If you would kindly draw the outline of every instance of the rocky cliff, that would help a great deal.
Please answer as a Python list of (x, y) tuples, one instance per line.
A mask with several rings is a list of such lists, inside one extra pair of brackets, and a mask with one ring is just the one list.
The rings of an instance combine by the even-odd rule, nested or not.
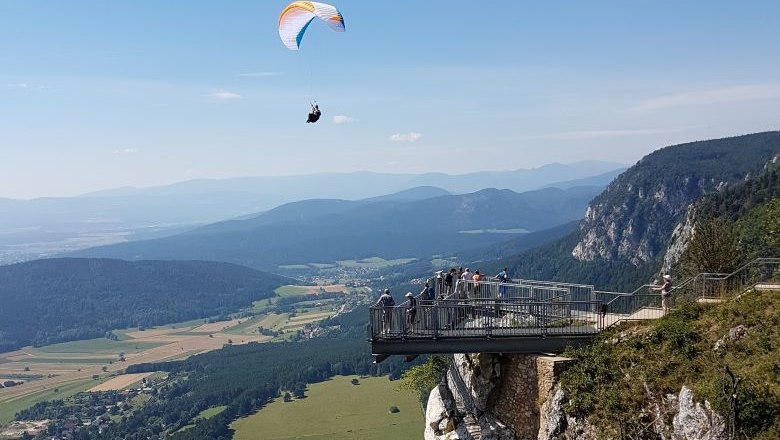
[(425, 440), (464, 440), (468, 439), (497, 440), (536, 439), (541, 425), (547, 423), (541, 418), (540, 403), (549, 399), (555, 382), (555, 378), (567, 360), (563, 358), (537, 355), (460, 354), (456, 354), (442, 382), (431, 391), (426, 412)]
[[(600, 440), (610, 438), (611, 434), (593, 425), (585, 418), (579, 418), (566, 414), (564, 407), (568, 400), (556, 378), (571, 359), (534, 355), (456, 354), (445, 378), (431, 391), (426, 412), (425, 440)], [(645, 434), (663, 439), (676, 440), (718, 440), (727, 438), (725, 418), (713, 410), (710, 401), (696, 402), (690, 388), (683, 386), (677, 395), (670, 394), (651, 401), (644, 411), (654, 420), (647, 425)]]
[(780, 132), (768, 132), (750, 135), (670, 146), (656, 151), (645, 157), (614, 180), (603, 193), (593, 199), (580, 226), (580, 239), (571, 253), (578, 261), (611, 260), (628, 260), (637, 267), (665, 254), (673, 232), (678, 229), (678, 235), (684, 235), (685, 222), (690, 206), (705, 194), (718, 190), (729, 184), (759, 173), (766, 163), (780, 152)]

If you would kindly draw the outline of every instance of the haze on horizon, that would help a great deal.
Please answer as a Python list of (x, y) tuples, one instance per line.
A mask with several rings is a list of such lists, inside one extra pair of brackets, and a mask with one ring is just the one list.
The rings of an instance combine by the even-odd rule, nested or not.
[[(191, 179), (361, 171), (400, 173), (444, 172), (449, 174), (533, 168), (549, 163), (600, 160), (630, 164), (653, 150), (670, 144), (780, 129), (780, 29), (776, 24), (780, 3), (766, 0), (745, 4), (725, 2), (619, 1), (573, 2), (551, 5), (525, 1), (467, 6), (458, 3), (397, 1), (389, 9), (379, 2), (335, 0), (346, 20), (347, 32), (339, 35), (313, 23), (299, 52), (287, 51), (279, 40), (275, 22), (286, 1), (187, 1), (114, 3), (80, 0), (72, 2), (10, 2), (0, 20), (5, 37), (0, 43), (0, 197), (22, 198), (71, 195), (121, 186), (150, 186)], [(325, 114), (317, 125), (303, 123), (311, 99), (316, 97)]]

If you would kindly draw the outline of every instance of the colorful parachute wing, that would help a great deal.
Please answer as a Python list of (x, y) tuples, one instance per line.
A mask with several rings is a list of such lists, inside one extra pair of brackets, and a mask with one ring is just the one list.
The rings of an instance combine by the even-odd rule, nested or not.
[(340, 13), (334, 6), (317, 2), (303, 1), (297, 1), (288, 5), (282, 12), (279, 18), (279, 34), (281, 39), (285, 46), (292, 50), (298, 50), (307, 28), (314, 18), (318, 18), (325, 22), (334, 31), (341, 32), (345, 32), (345, 25), (343, 17)]

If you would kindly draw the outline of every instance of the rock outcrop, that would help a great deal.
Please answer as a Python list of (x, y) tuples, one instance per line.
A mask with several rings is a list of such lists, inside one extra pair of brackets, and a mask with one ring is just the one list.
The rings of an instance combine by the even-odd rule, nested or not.
[[(610, 434), (594, 425), (586, 418), (577, 418), (565, 413), (567, 398), (557, 379), (570, 360), (558, 357), (530, 355), (458, 354), (442, 382), (431, 391), (426, 412), (425, 440), (601, 440), (612, 438)], [(654, 396), (646, 386), (648, 405), (640, 412), (653, 422), (646, 426), (647, 432), (663, 440), (726, 440), (725, 419), (713, 410), (709, 401), (695, 402), (691, 389), (684, 385), (678, 395)]]
[(727, 439), (724, 419), (712, 409), (710, 403), (706, 401), (702, 404), (694, 401), (692, 391), (684, 385), (678, 397), (678, 411), (673, 420), (673, 433), (672, 440), (723, 440)]
[(430, 394), (426, 415), (425, 440), (465, 440), (469, 439), (494, 440), (536, 440), (541, 424), (539, 406), (541, 402), (555, 401), (555, 386), (558, 376), (568, 359), (537, 355), (458, 354), (453, 356), (453, 362), (444, 379)]

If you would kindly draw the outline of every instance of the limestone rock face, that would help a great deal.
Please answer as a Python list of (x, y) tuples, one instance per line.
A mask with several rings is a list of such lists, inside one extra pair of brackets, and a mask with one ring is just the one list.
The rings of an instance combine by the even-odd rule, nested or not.
[(448, 383), (456, 399), (459, 408), (474, 409), (481, 413), (487, 410), (490, 397), (492, 392), (500, 381), (500, 362), (499, 357), (491, 354), (475, 354), (471, 355), (461, 354), (455, 354), (454, 359), (455, 370), (448, 373)]
[(679, 261), (684, 251), (686, 250), (695, 231), (695, 211), (692, 205), (686, 215), (685, 221), (678, 224), (672, 233), (669, 246), (664, 256), (663, 263), (662, 272), (669, 273), (672, 266)]
[(673, 440), (724, 440), (727, 438), (724, 419), (719, 414), (712, 410), (709, 402), (705, 401), (703, 405), (693, 400), (693, 393), (688, 387), (683, 386), (678, 398), (678, 411), (673, 420)]
[(443, 439), (447, 435), (454, 431), (454, 422), (450, 417), (451, 413), (449, 408), (452, 408), (453, 404), (451, 397), (443, 384), (440, 384), (432, 390), (429, 396), (426, 411), (426, 424), (424, 438), (428, 440)]
[(563, 412), (563, 405), (565, 397), (560, 385), (556, 385), (554, 390), (553, 397), (544, 402), (541, 408), (540, 425), (538, 440), (555, 440), (559, 439), (561, 434), (565, 428), (565, 416)]
[(692, 179), (684, 185), (671, 187), (662, 181), (649, 181), (640, 186), (631, 180), (632, 169), (608, 185), (606, 191), (592, 201), (580, 226), (582, 238), (572, 251), (572, 256), (581, 261), (592, 261), (598, 258), (608, 260), (627, 259), (637, 266), (650, 261), (665, 249), (665, 243), (672, 233), (676, 224), (680, 222), (692, 203), (710, 188), (707, 182), (697, 179)]
[(491, 354), (456, 354), (444, 380), (431, 392), (426, 410), (426, 419), (425, 440), (515, 440), (513, 432), (491, 410), (495, 400), (495, 392), (501, 381), (500, 356)]

